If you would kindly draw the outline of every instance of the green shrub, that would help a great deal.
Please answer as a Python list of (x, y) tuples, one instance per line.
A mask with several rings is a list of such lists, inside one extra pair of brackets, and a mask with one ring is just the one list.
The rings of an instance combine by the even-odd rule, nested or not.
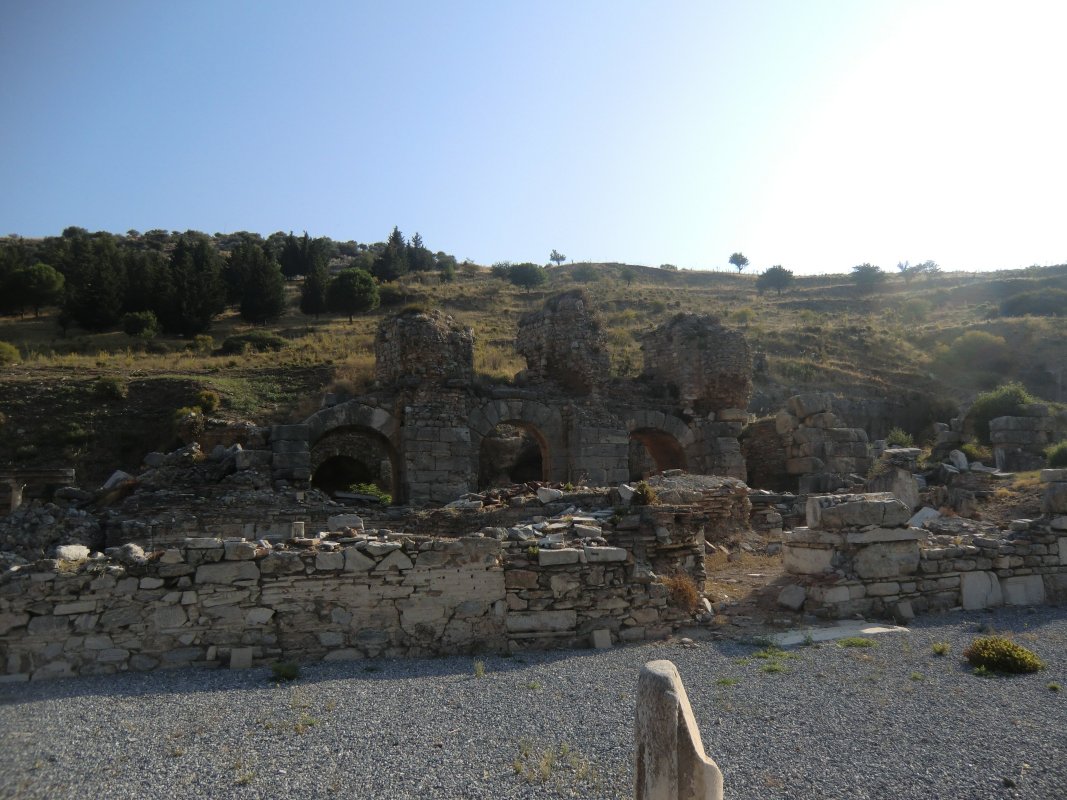
[(963, 654), (967, 661), (977, 668), (1004, 673), (1016, 673), (1035, 672), (1044, 668), (1044, 664), (1035, 653), (1003, 636), (976, 637)]
[(197, 403), (204, 413), (209, 413), (215, 411), (220, 407), (221, 401), (220, 395), (214, 390), (206, 389), (199, 392), (197, 396)]
[(253, 331), (248, 333), (227, 337), (223, 342), (221, 348), (221, 355), (240, 355), (250, 351), (261, 352), (277, 352), (289, 346), (287, 340), (276, 334), (266, 331)]
[(636, 485), (630, 504), (639, 506), (656, 505), (660, 502), (657, 492), (646, 481), (641, 481)]
[(943, 356), (949, 366), (960, 367), (966, 370), (977, 368), (995, 371), (1003, 370), (1010, 364), (1013, 357), (1012, 351), (1003, 337), (980, 330), (972, 330), (965, 333), (955, 339)]
[(1045, 449), (1045, 453), (1049, 468), (1067, 468), (1067, 439), (1056, 444), (1054, 444)]
[(151, 310), (126, 313), (121, 319), (121, 327), (127, 335), (144, 339), (152, 339), (159, 333), (159, 323), (155, 314)]
[(198, 354), (210, 354), (215, 348), (215, 342), (212, 336), (205, 334), (200, 334), (193, 337), (191, 344), (191, 349)]
[(1040, 290), (1020, 293), (1005, 299), (1000, 306), (1000, 311), (1003, 316), (1015, 317), (1028, 315), (1041, 316), (1067, 316), (1067, 291), (1053, 288)]
[(989, 421), (1002, 416), (1009, 416), (1017, 414), (1021, 405), (1034, 402), (1034, 398), (1020, 382), (1009, 382), (989, 391), (980, 393), (968, 411), (966, 417), (980, 443), (990, 444)]
[(905, 447), (907, 448), (914, 447), (914, 441), (912, 435), (898, 427), (894, 427), (888, 433), (886, 437), (887, 444), (892, 447)]
[(271, 670), (273, 678), (278, 681), (293, 681), (300, 677), (300, 669), (297, 663), (290, 661), (279, 661), (271, 664)]
[(17, 347), (7, 342), (0, 341), (0, 365), (4, 366), (16, 363), (20, 360), (20, 353)]
[(159, 355), (169, 354), (172, 350), (171, 344), (166, 342), (154, 341), (149, 341), (145, 347), (145, 352), (150, 354)]
[(993, 454), (990, 447), (969, 442), (962, 445), (960, 449), (967, 458), (969, 462), (979, 462), (988, 465), (992, 464), (993, 458)]
[(383, 308), (399, 306), (407, 302), (411, 296), (411, 292), (405, 287), (387, 284), (378, 287), (379, 307)]
[(92, 388), (92, 393), (95, 398), (102, 401), (121, 400), (125, 399), (128, 395), (128, 385), (126, 381), (114, 376), (100, 376), (94, 382)]
[(390, 505), (392, 502), (392, 496), (372, 483), (355, 483), (348, 486), (348, 491), (354, 493), (367, 495), (375, 497), (384, 505)]

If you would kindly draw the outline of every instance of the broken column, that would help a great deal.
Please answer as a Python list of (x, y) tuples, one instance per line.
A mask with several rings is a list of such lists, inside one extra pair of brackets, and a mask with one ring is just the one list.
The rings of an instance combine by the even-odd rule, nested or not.
[(670, 660), (659, 660), (646, 663), (639, 678), (635, 725), (635, 800), (723, 800), (723, 780), (721, 770), (705, 753), (698, 728), (684, 687), (676, 667)]
[(868, 492), (889, 492), (902, 501), (913, 511), (919, 507), (920, 502), (918, 481), (915, 476), (918, 458), (922, 451), (918, 448), (890, 448), (883, 451), (879, 459), (875, 464), (866, 487)]

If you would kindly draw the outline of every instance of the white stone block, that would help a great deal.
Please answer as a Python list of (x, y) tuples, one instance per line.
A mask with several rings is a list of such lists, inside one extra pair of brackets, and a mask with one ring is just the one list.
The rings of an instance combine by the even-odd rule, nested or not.
[(1041, 605), (1045, 599), (1044, 583), (1041, 575), (1027, 575), (1006, 578), (1001, 581), (1005, 605)]
[(329, 531), (339, 531), (343, 528), (350, 528), (360, 530), (364, 530), (364, 523), (361, 517), (355, 514), (337, 514), (329, 517), (327, 521)]
[(591, 631), (590, 636), (593, 649), (610, 649), (612, 646), (611, 632), (607, 629), (598, 629)]
[(1003, 604), (1003, 595), (1000, 582), (994, 573), (985, 571), (961, 572), (960, 579), (961, 606), (966, 610), (977, 610), (999, 606)]
[(573, 548), (566, 548), (562, 549), (540, 549), (538, 553), (538, 563), (542, 566), (551, 566), (578, 563), (579, 561), (580, 551)]
[(587, 561), (590, 563), (615, 562), (626, 562), (628, 554), (624, 548), (612, 547), (606, 547), (586, 546), (584, 549)]
[(821, 548), (795, 547), (787, 543), (783, 547), (783, 565), (786, 571), (795, 574), (819, 574), (831, 571), (832, 567), (833, 551), (829, 549)]

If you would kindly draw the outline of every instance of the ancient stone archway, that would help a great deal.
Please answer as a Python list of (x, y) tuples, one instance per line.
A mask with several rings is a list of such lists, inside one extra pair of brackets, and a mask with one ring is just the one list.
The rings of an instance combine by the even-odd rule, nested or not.
[(331, 494), (337, 491), (347, 491), (353, 483), (369, 483), (394, 496), (398, 493), (399, 469), (400, 462), (397, 451), (382, 434), (374, 430), (357, 426), (347, 426), (332, 429), (317, 440), (311, 449), (310, 458), (311, 482), (313, 486)]
[(689, 469), (695, 442), (695, 436), (691, 428), (678, 418), (664, 413), (638, 410), (627, 419), (627, 428), (631, 442), (629, 465), (629, 478), (633, 480), (641, 478), (653, 467), (657, 471), (672, 469)]
[(523, 423), (499, 423), (489, 435), (482, 437), (478, 457), (479, 472), (477, 483), (479, 489), (523, 483), (530, 481), (543, 481), (548, 479), (548, 449), (544, 438), (535, 427)]
[(471, 474), (477, 477), (481, 472), (481, 460), (483, 456), (483, 441), (502, 423), (519, 428), (534, 438), (541, 452), (542, 480), (563, 481), (567, 479), (567, 456), (562, 418), (558, 410), (537, 401), (513, 399), (491, 401), (475, 409), (469, 417), (472, 459)]
[[(309, 444), (311, 448), (311, 469), (313, 478), (323, 465), (332, 459), (346, 459), (361, 464), (378, 477), (377, 484), (388, 483), (394, 502), (405, 502), (406, 490), (403, 479), (403, 466), (398, 447), (400, 428), (398, 421), (387, 411), (355, 401), (351, 401), (319, 411), (307, 420)], [(335, 463), (339, 474), (343, 474), (345, 461)], [(388, 460), (387, 475), (380, 465)], [(350, 463), (348, 472), (359, 472)]]

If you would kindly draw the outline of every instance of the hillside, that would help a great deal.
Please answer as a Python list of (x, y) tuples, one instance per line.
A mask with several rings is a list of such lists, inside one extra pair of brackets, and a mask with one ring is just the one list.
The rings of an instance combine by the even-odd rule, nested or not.
[[(893, 274), (872, 294), (860, 295), (848, 275), (801, 277), (787, 291), (758, 293), (755, 275), (681, 271), (615, 264), (571, 265), (549, 268), (546, 285), (526, 292), (470, 264), (458, 269), (453, 282), (440, 282), (437, 273), (414, 273), (389, 286), (380, 309), (349, 320), (338, 315), (305, 316), (295, 309), (300, 282), (288, 283), (289, 311), (271, 326), (252, 328), (230, 311), (215, 321), (207, 339), (157, 338), (147, 343), (119, 332), (87, 333), (74, 328), (61, 337), (54, 309), (44, 309), (39, 317), (0, 317), (0, 339), (18, 347), (21, 360), (0, 371), (0, 463), (24, 466), (75, 465), (85, 483), (97, 482), (116, 467), (134, 468), (146, 451), (175, 443), (174, 411), (197, 403), (201, 391), (217, 392), (220, 402), (213, 416), (262, 422), (300, 420), (317, 408), (324, 391), (346, 394), (366, 391), (373, 381), (373, 335), (382, 317), (410, 304), (442, 309), (475, 330), (475, 370), (490, 381), (508, 382), (525, 366), (512, 346), (518, 318), (553, 293), (580, 285), (596, 300), (608, 336), (613, 377), (635, 376), (641, 369), (640, 335), (679, 312), (709, 313), (744, 331), (757, 357), (756, 392), (749, 410), (757, 414), (774, 413), (786, 397), (809, 389), (829, 390), (849, 399), (849, 422), (879, 436), (899, 426), (923, 440), (933, 421), (945, 421), (978, 392), (1008, 380), (1021, 380), (1037, 397), (1067, 402), (1067, 316), (1000, 316), (1001, 301), (1021, 293), (1067, 290), (1067, 266), (973, 274), (945, 273), (906, 280)], [(219, 353), (219, 346), (231, 335), (274, 333), (283, 340), (280, 351)]]

